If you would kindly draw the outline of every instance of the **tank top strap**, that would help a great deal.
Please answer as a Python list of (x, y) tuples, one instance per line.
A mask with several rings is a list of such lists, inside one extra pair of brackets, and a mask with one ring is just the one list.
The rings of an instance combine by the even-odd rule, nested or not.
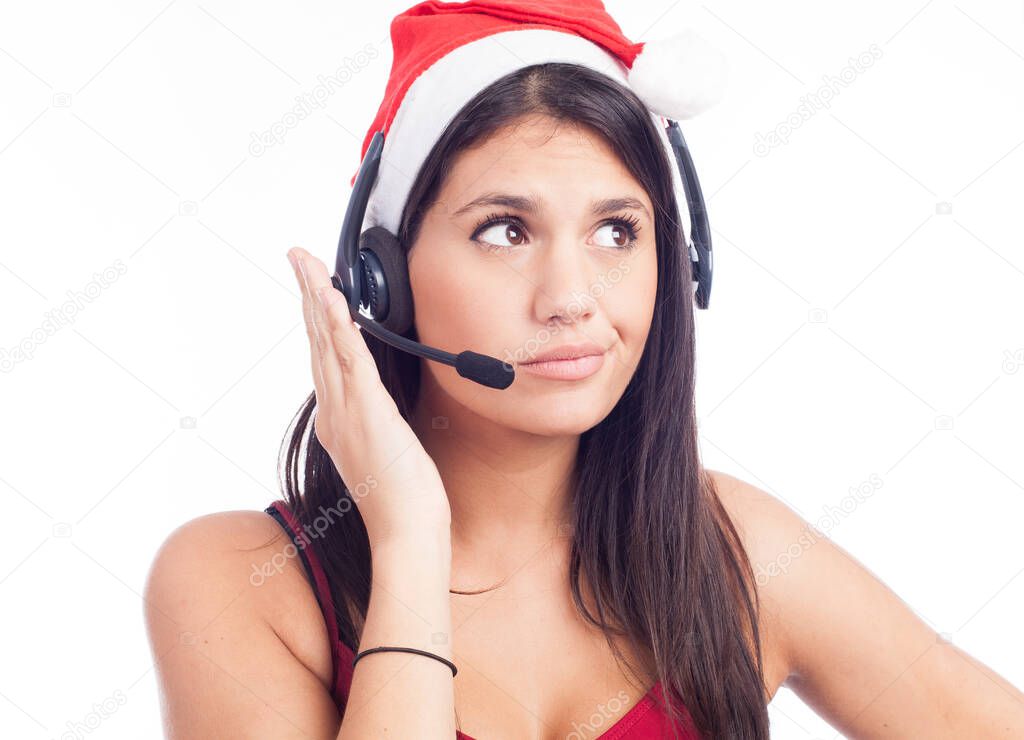
[(288, 534), (296, 549), (312, 587), (325, 621), (331, 648), (333, 671), (332, 694), (340, 712), (343, 712), (351, 682), (353, 668), (351, 662), (354, 656), (351, 650), (340, 641), (334, 601), (326, 574), (308, 535), (295, 515), (284, 500), (277, 499), (265, 508), (264, 512), (276, 520)]

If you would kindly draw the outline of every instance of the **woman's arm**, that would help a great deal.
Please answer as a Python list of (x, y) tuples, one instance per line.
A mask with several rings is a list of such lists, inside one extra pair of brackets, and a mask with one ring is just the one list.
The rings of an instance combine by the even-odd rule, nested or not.
[(188, 521), (169, 534), (151, 563), (144, 591), (145, 619), (159, 690), (164, 736), (170, 740), (196, 740), (210, 738), (280, 738), (284, 740), (332, 740), (337, 734), (340, 720), (329, 690), (331, 674), (330, 652), (308, 646), (328, 644), (327, 631), (297, 556), (286, 560), (283, 569), (256, 585), (249, 581), (254, 568), (270, 561), (290, 540), (283, 536), (264, 548), (252, 549), (283, 532), (274, 520), (261, 511), (216, 513)]
[[(451, 739), (455, 734), (452, 671), (438, 660), (406, 653), (374, 653), (363, 658), (356, 664), (343, 722), (330, 695), (331, 668), (327, 629), (298, 557), (287, 558), (284, 568), (255, 585), (249, 580), (254, 568), (282, 552), (286, 537), (257, 550), (281, 529), (266, 513), (242, 511), (213, 514), (189, 521), (170, 534), (152, 562), (145, 589), (145, 617), (159, 685), (165, 737), (171, 740), (210, 738), (324, 740), (389, 736)], [(450, 635), (449, 574), (451, 550), (448, 542), (424, 540), (381, 543), (372, 554), (374, 571), (369, 609), (359, 649), (383, 644), (417, 647), (451, 658), (449, 644), (435, 635)]]
[(926, 737), (931, 738), (1024, 738), (1024, 694), (992, 670), (947, 641), (921, 620), (894, 592), (842, 548), (812, 530), (809, 524), (769, 493), (731, 477), (733, 507), (741, 511), (754, 572), (760, 574), (759, 589), (773, 625), (777, 625), (790, 676), (784, 683), (835, 727), (852, 738)]
[[(451, 546), (448, 533), (373, 543), (372, 552), (372, 582), (367, 616), (358, 647), (359, 651), (382, 645), (411, 647), (431, 652), (451, 660), (450, 570)], [(400, 652), (381, 652), (364, 656), (356, 664), (339, 740), (387, 737), (451, 740), (455, 735), (453, 674), (449, 667), (433, 658)]]

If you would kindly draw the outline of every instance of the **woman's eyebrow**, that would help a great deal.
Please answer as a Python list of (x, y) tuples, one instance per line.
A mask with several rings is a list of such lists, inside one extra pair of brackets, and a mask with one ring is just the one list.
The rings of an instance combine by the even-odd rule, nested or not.
[[(494, 207), (505, 207), (533, 214), (540, 210), (537, 201), (531, 197), (500, 193), (488, 192), (474, 199), (455, 211), (451, 217), (455, 218), (472, 209), (485, 206)], [(618, 197), (596, 200), (591, 203), (591, 213), (596, 216), (629, 209), (642, 211), (651, 219), (651, 214), (641, 201), (632, 197)]]
[(509, 194), (488, 192), (474, 199), (455, 211), (450, 217), (454, 218), (475, 208), (486, 206), (494, 207), (498, 206), (518, 210), (529, 213), (536, 213), (539, 209), (537, 201), (531, 197), (519, 196)]
[(644, 204), (638, 199), (631, 197), (617, 197), (594, 201), (592, 205), (592, 214), (597, 216), (624, 210), (639, 210), (646, 214), (648, 218), (652, 218), (650, 213)]

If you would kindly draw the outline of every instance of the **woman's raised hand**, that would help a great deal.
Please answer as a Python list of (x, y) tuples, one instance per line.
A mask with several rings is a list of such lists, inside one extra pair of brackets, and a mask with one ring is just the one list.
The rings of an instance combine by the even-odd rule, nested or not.
[(345, 296), (333, 286), (325, 264), (300, 247), (287, 251), (302, 293), (302, 308), (311, 351), (312, 370), (316, 399), (314, 426), (317, 439), (330, 456), (357, 505), (372, 545), (385, 541), (448, 532), (451, 511), (438, 470), (382, 383), (374, 360), (359, 329), (351, 317)]

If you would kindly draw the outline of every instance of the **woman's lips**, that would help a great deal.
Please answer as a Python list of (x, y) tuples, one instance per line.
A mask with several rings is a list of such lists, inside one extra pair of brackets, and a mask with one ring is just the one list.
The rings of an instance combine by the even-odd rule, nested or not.
[(517, 367), (525, 372), (542, 377), (561, 380), (579, 380), (591, 376), (599, 370), (605, 361), (605, 353), (580, 357), (569, 360), (557, 360), (519, 364)]

